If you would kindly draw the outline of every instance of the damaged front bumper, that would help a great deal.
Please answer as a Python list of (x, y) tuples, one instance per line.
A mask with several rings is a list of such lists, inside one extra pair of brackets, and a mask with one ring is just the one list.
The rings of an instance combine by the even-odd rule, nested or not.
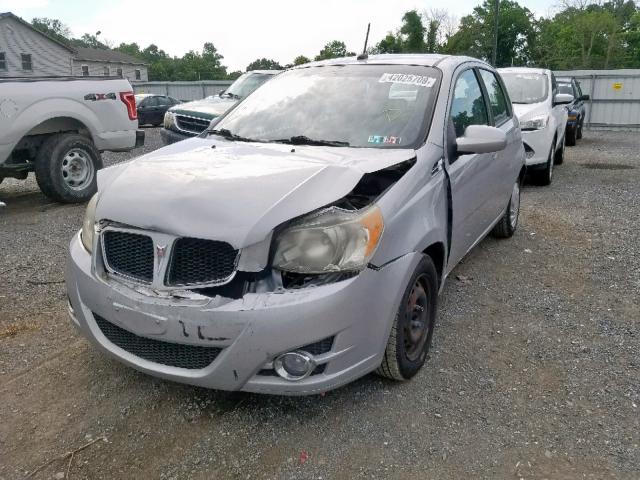
[[(214, 297), (175, 298), (146, 295), (93, 270), (91, 258), (76, 235), (71, 242), (66, 274), (71, 318), (80, 331), (101, 349), (126, 364), (143, 372), (166, 379), (214, 389), (290, 395), (300, 395), (324, 392), (348, 383), (374, 370), (381, 363), (390, 329), (405, 286), (420, 258), (419, 254), (406, 255), (378, 269), (368, 268), (355, 277), (334, 283), (315, 287), (264, 293), (248, 293), (237, 299)], [(308, 377), (298, 381), (290, 381), (276, 375), (272, 363), (279, 355), (300, 349), (312, 351), (318, 368)]]

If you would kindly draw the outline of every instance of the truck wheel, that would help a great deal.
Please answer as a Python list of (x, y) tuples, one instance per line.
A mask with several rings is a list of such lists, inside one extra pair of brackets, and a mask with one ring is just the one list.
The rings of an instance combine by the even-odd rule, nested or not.
[(567, 129), (566, 134), (565, 141), (567, 146), (575, 146), (576, 144), (576, 139), (578, 126), (576, 125), (577, 126), (570, 128), (572, 129)]
[(519, 216), (520, 200), (520, 182), (518, 179), (513, 187), (509, 203), (505, 212), (501, 219), (495, 226), (491, 232), (491, 235), (496, 238), (509, 238), (513, 236), (517, 228)]
[(59, 134), (51, 137), (44, 142), (40, 148), (36, 157), (35, 172), (37, 182), (42, 192), (51, 199), (64, 203), (72, 203), (88, 201), (97, 190), (96, 173), (103, 165), (100, 154), (90, 139), (84, 136), (76, 134)]
[(398, 381), (409, 380), (421, 369), (425, 361), (429, 350), (435, 324), (437, 309), (438, 281), (437, 271), (430, 257), (425, 255), (417, 266), (407, 286), (389, 336), (382, 363), (376, 371), (378, 375)]

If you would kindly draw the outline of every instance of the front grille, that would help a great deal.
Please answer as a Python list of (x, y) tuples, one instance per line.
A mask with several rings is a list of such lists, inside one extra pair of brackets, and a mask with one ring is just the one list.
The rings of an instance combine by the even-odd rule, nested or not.
[(155, 340), (139, 336), (111, 323), (102, 317), (94, 313), (95, 320), (102, 333), (111, 343), (140, 358), (163, 365), (188, 369), (201, 369), (206, 367), (214, 361), (222, 350), (221, 348), (179, 344)]
[(107, 267), (117, 274), (140, 280), (144, 282), (151, 283), (153, 279), (154, 261), (154, 254), (153, 241), (149, 236), (119, 231), (108, 231), (103, 234), (102, 238), (105, 260)]
[(194, 285), (220, 282), (229, 278), (235, 270), (238, 251), (226, 242), (189, 238), (180, 238), (173, 245), (169, 268), (167, 274), (167, 284), (171, 286)]
[(176, 115), (175, 117), (177, 125), (179, 129), (198, 134), (209, 128), (210, 120), (182, 115)]

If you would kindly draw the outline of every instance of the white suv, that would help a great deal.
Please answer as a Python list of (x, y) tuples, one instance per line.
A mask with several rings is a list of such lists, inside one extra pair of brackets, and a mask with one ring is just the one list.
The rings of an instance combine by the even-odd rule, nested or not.
[(565, 106), (573, 101), (572, 95), (558, 93), (555, 76), (550, 70), (529, 68), (506, 68), (498, 70), (503, 79), (513, 104), (515, 114), (519, 118), (526, 155), (527, 170), (532, 173), (539, 184), (548, 185), (552, 182), (554, 164), (561, 164), (564, 156), (565, 134), (568, 112)]

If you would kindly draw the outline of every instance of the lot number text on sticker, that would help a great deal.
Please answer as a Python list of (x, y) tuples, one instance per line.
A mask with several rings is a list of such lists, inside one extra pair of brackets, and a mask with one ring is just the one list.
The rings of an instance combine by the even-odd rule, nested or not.
[(430, 88), (436, 83), (436, 79), (432, 77), (418, 75), (395, 73), (383, 73), (380, 79), (379, 78), (379, 83), (395, 83), (400, 84), (421, 86), (423, 87)]

